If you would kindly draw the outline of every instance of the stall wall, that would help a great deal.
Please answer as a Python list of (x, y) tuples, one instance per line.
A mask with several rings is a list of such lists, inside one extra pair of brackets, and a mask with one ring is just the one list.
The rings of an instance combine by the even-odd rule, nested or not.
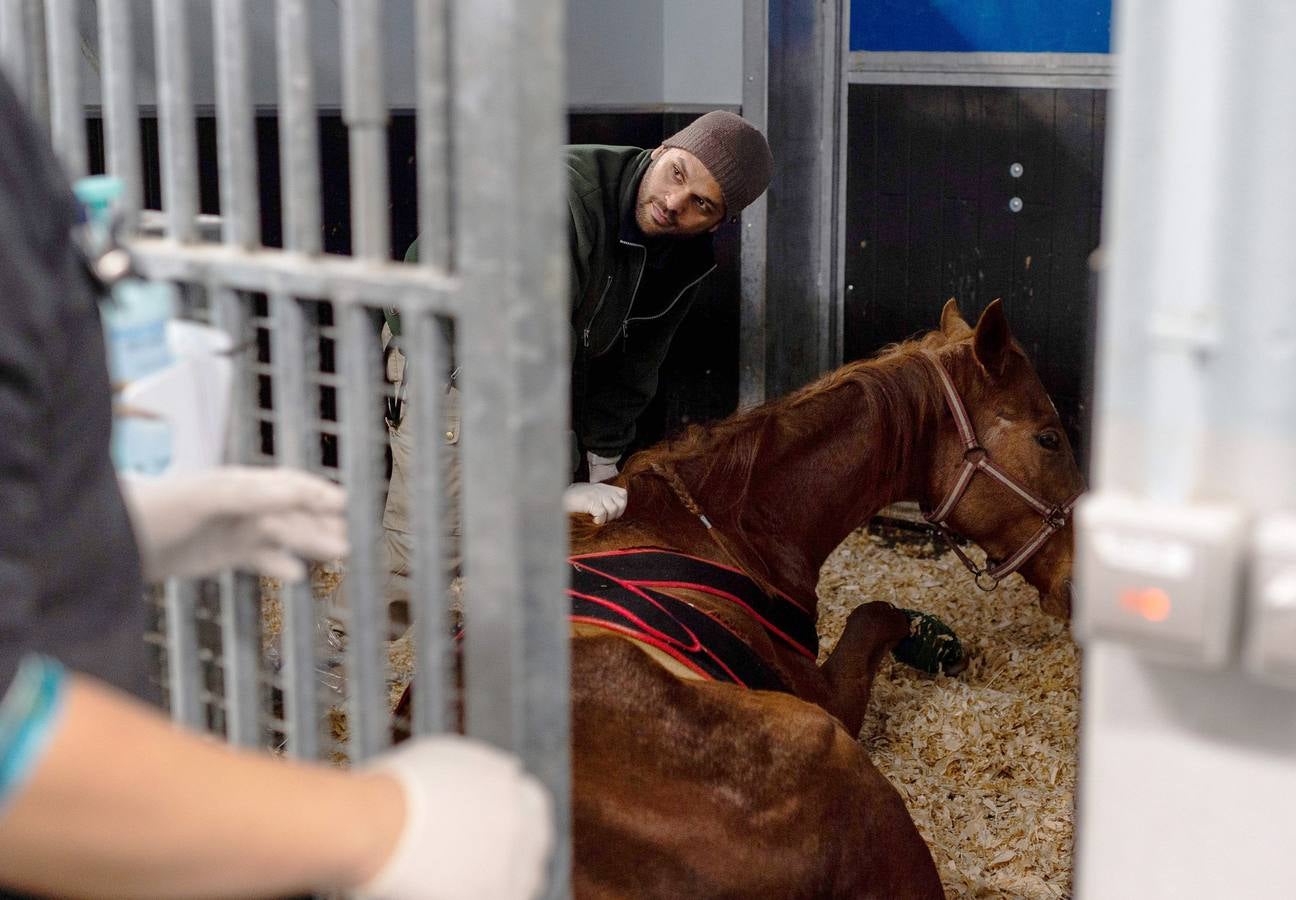
[[(953, 296), (971, 321), (994, 299), (1003, 298), (1012, 328), (1036, 366), (1083, 461), (1087, 459), (1089, 365), (1093, 332), (1088, 259), (1099, 244), (1107, 90), (1066, 87), (1057, 76), (1059, 54), (1105, 54), (1110, 42), (1111, 0), (852, 0), (851, 39), (852, 58), (878, 53), (917, 61), (904, 83), (869, 83), (869, 74), (852, 74), (848, 97), (843, 322), (844, 357), (867, 357), (886, 344), (936, 326), (942, 302)], [(1003, 78), (1003, 64), (1012, 66), (1011, 80)]]

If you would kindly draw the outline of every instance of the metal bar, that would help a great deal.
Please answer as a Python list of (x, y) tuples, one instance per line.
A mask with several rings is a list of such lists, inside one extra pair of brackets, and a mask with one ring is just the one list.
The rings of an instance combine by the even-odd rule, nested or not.
[(213, 22), (218, 124), (218, 160), (220, 201), (225, 243), (251, 248), (260, 243), (255, 128), (250, 83), (251, 66), (245, 0), (214, 0)]
[(821, 4), (822, 75), (821, 130), (826, 159), (820, 169), (819, 236), (820, 271), (819, 348), (818, 357), (819, 371), (824, 372), (840, 367), (842, 361), (844, 306), (844, 240), (845, 212), (843, 200), (846, 105), (845, 58), (848, 51), (847, 3)]
[(981, 53), (852, 51), (846, 54), (847, 80), (853, 84), (895, 84), (1099, 89), (1112, 88), (1115, 56), (1108, 54), (1050, 53)]
[(83, 177), (88, 173), (88, 156), (83, 105), (80, 88), (80, 37), (77, 25), (76, 0), (46, 0), (46, 24), (49, 46), (52, 142), (71, 179)]
[(150, 279), (219, 284), (249, 292), (286, 293), (309, 297), (333, 296), (343, 304), (360, 295), (376, 305), (393, 306), (406, 302), (439, 314), (456, 314), (465, 303), (457, 280), (426, 268), (328, 255), (316, 257), (269, 251), (249, 253), (236, 248), (212, 244), (179, 244), (165, 239), (139, 239), (129, 246), (142, 274)]
[(143, 195), (142, 164), (138, 110), (135, 93), (134, 64), (134, 24), (131, 0), (99, 0), (100, 57), (102, 66), (102, 99), (107, 172), (122, 180), (124, 188), (119, 206), (127, 233), (134, 232)]
[(304, 0), (279, 0), (277, 11), (279, 118), (284, 248), (306, 254), (318, 254), (321, 247), (320, 170), (313, 70), (311, 49), (309, 4)]
[(448, 634), (449, 619), (445, 537), (447, 499), (444, 487), (448, 461), (441, 429), (449, 359), (444, 335), (433, 316), (413, 309), (402, 309), (402, 320), (407, 358), (418, 362), (407, 366), (408, 404), (413, 404), (412, 417), (414, 446), (419, 449), (410, 481), (411, 524), (415, 535), (410, 600), (416, 650), (413, 703), (413, 728), (415, 735), (448, 731), (452, 722), (447, 701), (448, 687), (453, 684), (451, 650)]
[(26, 103), (29, 92), (29, 63), (28, 55), (29, 39), (26, 18), (26, 7), (23, 0), (0, 0), (0, 65), (18, 97)]
[[(570, 891), (570, 765), (568, 745), (568, 635), (564, 603), (566, 536), (560, 502), (569, 464), (565, 433), (569, 380), (565, 291), (566, 271), (559, 152), (563, 132), (560, 79), (564, 5), (558, 0), (476, 0), (456, 7), (453, 28), (456, 139), (454, 161), (458, 181), (456, 253), (471, 303), (464, 305), (462, 374), (464, 494), (466, 723), (470, 733), (517, 752), (554, 793), (559, 841), (553, 859), (548, 896), (564, 896)], [(473, 452), (473, 447), (490, 447), (492, 453)]]
[[(226, 572), (220, 578), (225, 700), (227, 708), (227, 739), (239, 746), (257, 746), (261, 743), (259, 682), (261, 637), (260, 593), (258, 579), (247, 574)], [(232, 463), (246, 463), (252, 458), (252, 422), (249, 412), (254, 405), (254, 386), (249, 377), (246, 352), (234, 356), (235, 374), (231, 399), (228, 456)], [(242, 346), (249, 331), (247, 305), (237, 291), (214, 286), (211, 290), (214, 324), (232, 336), (234, 347)]]
[(221, 634), (224, 662), (223, 668), (228, 742), (240, 746), (255, 747), (261, 744), (259, 693), (259, 673), (261, 640), (259, 583), (256, 576), (229, 571), (220, 576), (221, 604)]
[[(281, 634), (283, 689), (289, 753), (299, 758), (316, 758), (319, 754), (319, 732), (315, 686), (315, 650), (316, 610), (309, 582), (285, 584), (281, 596), (283, 607)], [(305, 314), (299, 302), (289, 295), (275, 293), (270, 298), (272, 321), (271, 336), (272, 388), (275, 413), (275, 454), (278, 465), (299, 468), (308, 464), (305, 442), (296, 412), (308, 409), (305, 384), (307, 335)]]
[(421, 263), (451, 271), (453, 258), (452, 183), (450, 136), (453, 132), (449, 101), (450, 79), (446, 0), (416, 0), (417, 64), (417, 146), (419, 229), (419, 258)]
[[(757, 405), (766, 399), (766, 305), (767, 195), (763, 194), (742, 213), (740, 290), (741, 296), (739, 352), (739, 407), (745, 408)], [(743, 17), (743, 77), (742, 112), (744, 117), (763, 132), (767, 132), (769, 12), (768, 0), (744, 0)]]
[(196, 139), (189, 62), (190, 52), (187, 23), (187, 3), (170, 0), (153, 0), (162, 181), (162, 201), (167, 220), (168, 237), (178, 241), (189, 242), (195, 238), (195, 217), (198, 211), (198, 188), (196, 168)]
[(197, 587), (196, 582), (173, 580), (167, 581), (164, 590), (167, 659), (171, 717), (177, 723), (196, 730), (206, 730), (200, 695), (202, 682), (195, 614)]
[(46, 22), (43, 0), (25, 0), (25, 19), (28, 37), (27, 44), (29, 54), (28, 65), (28, 90), (25, 99), (34, 118), (48, 128), (51, 121), (49, 68)]
[(390, 255), (390, 230), (388, 205), (387, 142), (386, 132), (388, 116), (381, 75), (384, 63), (381, 6), (376, 0), (342, 0), (343, 119), (348, 128), (350, 156), (350, 192), (353, 256), (366, 259), (387, 259)]
[[(509, 427), (516, 400), (512, 395), (514, 355), (509, 315), (518, 283), (512, 272), (519, 224), (516, 152), (522, 141), (514, 83), (504, 61), (515, 62), (511, 33), (513, 11), (508, 0), (476, 0), (456, 7), (453, 24), (455, 115), (462, 128), (455, 145), (455, 167), (461, 186), (456, 217), (461, 224), (458, 265), (466, 294), (475, 297), (458, 322), (463, 339), (462, 378), (464, 502), (465, 712), (467, 733), (515, 751), (522, 741), (520, 701), (516, 687), (521, 680), (521, 631), (518, 613), (525, 590), (521, 582), (516, 486), (518, 481), (517, 436)], [(470, 452), (473, 446), (498, 449), (489, 455)], [(480, 59), (499, 60), (500, 66), (481, 66)]]
[(380, 462), (374, 424), (381, 364), (371, 312), (353, 299), (337, 311), (342, 333), (338, 348), (340, 365), (347, 381), (339, 396), (339, 418), (344, 432), (340, 449), (345, 485), (348, 492), (348, 524), (351, 548), (347, 572), (348, 631), (347, 636), (348, 725), (350, 758), (354, 764), (370, 757), (390, 745), (384, 644), (387, 618), (385, 604), (380, 606), (378, 541)]

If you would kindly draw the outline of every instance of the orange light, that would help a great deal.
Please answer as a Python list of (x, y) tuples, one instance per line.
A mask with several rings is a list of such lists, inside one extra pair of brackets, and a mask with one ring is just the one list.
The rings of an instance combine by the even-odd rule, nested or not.
[(1123, 591), (1120, 597), (1121, 606), (1128, 611), (1139, 615), (1148, 621), (1157, 622), (1164, 621), (1169, 615), (1171, 611), (1171, 600), (1169, 596), (1163, 589), (1154, 587), (1146, 588), (1133, 588)]

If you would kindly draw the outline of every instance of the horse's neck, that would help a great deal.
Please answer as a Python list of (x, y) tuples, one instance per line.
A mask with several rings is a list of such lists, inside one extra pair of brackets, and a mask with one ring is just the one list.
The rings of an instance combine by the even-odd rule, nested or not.
[(889, 503), (918, 496), (928, 465), (936, 427), (931, 399), (915, 389), (896, 389), (903, 382), (891, 381), (891, 390), (884, 392), (881, 378), (872, 377), (835, 386), (832, 391), (858, 391), (858, 397), (813, 397), (779, 413), (792, 420), (775, 429), (780, 436), (756, 457), (744, 498), (735, 504), (735, 498), (710, 497), (707, 506), (736, 510), (725, 524), (724, 532), (776, 588), (812, 604), (820, 567), (845, 537)]

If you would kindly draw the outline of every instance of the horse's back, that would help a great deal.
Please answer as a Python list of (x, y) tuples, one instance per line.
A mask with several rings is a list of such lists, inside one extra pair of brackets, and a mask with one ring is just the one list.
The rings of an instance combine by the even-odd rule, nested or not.
[(930, 854), (895, 789), (879, 774), (855, 740), (826, 711), (791, 696), (675, 677), (630, 643), (612, 635), (575, 639), (572, 652), (575, 851), (574, 885), (578, 897), (835, 897), (942, 898), (943, 894)]

